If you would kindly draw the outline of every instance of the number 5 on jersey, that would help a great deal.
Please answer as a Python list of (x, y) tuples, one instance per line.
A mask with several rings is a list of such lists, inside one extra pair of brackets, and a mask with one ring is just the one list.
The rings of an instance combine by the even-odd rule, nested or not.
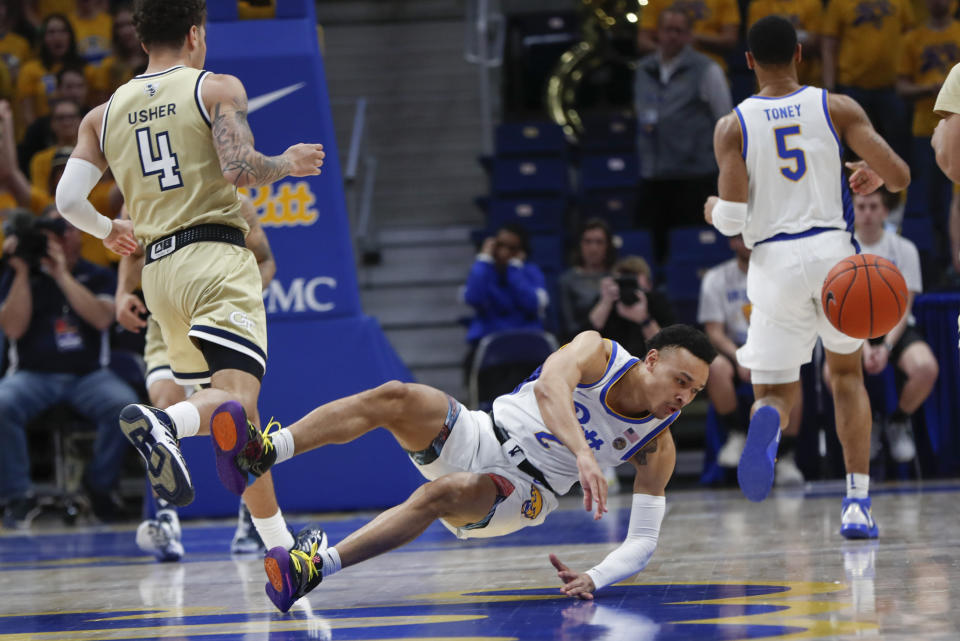
[(177, 154), (171, 151), (169, 135), (167, 130), (156, 134), (156, 154), (154, 153), (153, 138), (149, 127), (135, 130), (142, 169), (144, 177), (159, 174), (159, 182), (161, 190), (167, 190), (182, 187), (183, 183), (179, 168)]
[(802, 149), (796, 148), (788, 148), (786, 139), (788, 136), (799, 135), (801, 132), (799, 124), (790, 126), (781, 127), (774, 130), (778, 154), (781, 159), (795, 162), (795, 167), (781, 166), (780, 169), (781, 174), (789, 180), (796, 181), (800, 180), (806, 172), (807, 167), (804, 153)]

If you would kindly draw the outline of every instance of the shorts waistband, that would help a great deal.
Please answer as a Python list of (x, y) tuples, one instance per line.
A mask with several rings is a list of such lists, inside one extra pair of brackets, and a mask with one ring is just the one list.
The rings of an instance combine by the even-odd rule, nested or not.
[[(542, 472), (525, 458), (516, 463), (517, 468), (536, 480), (554, 495), (558, 494), (547, 481)], [(500, 427), (493, 418), (492, 412), (491, 419), (495, 436), (501, 445), (511, 438), (504, 428)]]
[(781, 233), (759, 241), (754, 243), (755, 246), (765, 243), (799, 239), (812, 236), (831, 231), (845, 231), (844, 229), (829, 227), (814, 227), (802, 232), (792, 233)]
[(199, 242), (223, 242), (245, 248), (244, 235), (240, 229), (229, 225), (213, 224), (202, 224), (182, 229), (149, 244), (145, 253), (145, 264), (149, 264), (167, 256), (188, 245)]

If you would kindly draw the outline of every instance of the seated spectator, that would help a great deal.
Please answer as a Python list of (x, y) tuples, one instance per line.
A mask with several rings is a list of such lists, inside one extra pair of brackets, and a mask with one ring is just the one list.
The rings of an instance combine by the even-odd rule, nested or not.
[[(51, 127), (54, 137), (54, 144), (38, 152), (31, 158), (29, 176), (34, 187), (43, 190), (48, 190), (50, 186), (50, 176), (53, 158), (59, 149), (76, 145), (79, 128), (82, 117), (80, 105), (68, 100), (60, 99), (53, 102), (51, 110)], [(56, 192), (46, 191), (52, 198)]]
[[(35, 118), (27, 127), (23, 137), (18, 146), (18, 156), (21, 169), (30, 176), (30, 162), (35, 154), (45, 149), (56, 146), (57, 142), (53, 129), (51, 114)], [(57, 82), (57, 89), (51, 98), (70, 101), (80, 106), (81, 117), (89, 111), (87, 79), (82, 68), (76, 67), (64, 67), (56, 74)]]
[(43, 21), (42, 36), (39, 58), (31, 60), (23, 65), (18, 76), (16, 90), (19, 116), (24, 125), (32, 122), (35, 118), (49, 113), (48, 99), (53, 95), (56, 89), (56, 74), (64, 67), (86, 68), (83, 59), (79, 56), (72, 26), (63, 14), (52, 14)]
[[(466, 374), (470, 372), (476, 347), (483, 337), (503, 330), (529, 328), (542, 330), (544, 315), (548, 302), (544, 275), (537, 265), (525, 261), (530, 252), (528, 235), (524, 228), (515, 224), (506, 224), (499, 229), (496, 235), (485, 240), (468, 276), (464, 292), (464, 300), (476, 311), (467, 331), (467, 340), (470, 346), (466, 362)], [(531, 372), (506, 371), (491, 375), (489, 383), (499, 389), (504, 388), (508, 393)]]
[(106, 102), (116, 89), (144, 71), (147, 63), (147, 57), (141, 46), (133, 21), (133, 12), (130, 3), (121, 3), (115, 8), (113, 16), (113, 51), (92, 71), (92, 81), (96, 103)]
[(600, 294), (589, 314), (591, 328), (600, 332), (602, 336), (617, 341), (632, 354), (642, 358), (646, 353), (646, 341), (665, 327), (676, 322), (673, 310), (665, 295), (654, 290), (651, 270), (646, 260), (638, 256), (628, 256), (618, 261), (613, 267), (613, 275), (602, 278)]
[[(899, 389), (897, 409), (888, 416), (875, 407), (872, 433), (871, 460), (878, 455), (882, 447), (880, 436), (884, 434), (892, 457), (896, 462), (908, 462), (916, 456), (916, 449), (912, 428), (912, 416), (930, 395), (939, 373), (938, 363), (932, 351), (916, 327), (912, 313), (908, 312), (886, 336), (864, 342), (862, 355), (865, 373), (872, 375), (880, 374), (891, 362), (906, 379)], [(905, 279), (909, 293), (907, 309), (911, 310), (915, 295), (923, 291), (918, 251), (910, 240), (885, 230), (884, 224), (890, 211), (889, 200), (892, 196), (887, 192), (881, 190), (867, 196), (854, 196), (855, 234), (863, 253), (874, 254), (888, 259), (899, 268)], [(829, 371), (825, 369), (825, 378), (829, 381)]]
[(78, 54), (89, 64), (97, 64), (110, 53), (113, 33), (113, 18), (99, 0), (76, 0), (76, 10), (68, 15), (76, 36)]
[(729, 85), (722, 69), (713, 60), (691, 48), (691, 20), (683, 10), (674, 6), (665, 9), (659, 14), (657, 51), (638, 60), (634, 81), (634, 103), (638, 129), (638, 148), (641, 174), (638, 219), (638, 225), (651, 228), (658, 261), (663, 261), (667, 250), (669, 229), (678, 226), (702, 224), (703, 201), (716, 191), (718, 169), (713, 150), (713, 133), (716, 122), (733, 109)]
[(563, 340), (570, 340), (577, 334), (589, 328), (589, 314), (599, 294), (601, 280), (608, 275), (616, 259), (616, 254), (611, 231), (606, 222), (598, 218), (586, 220), (582, 228), (574, 254), (573, 266), (562, 273), (559, 279), (560, 297), (560, 329)]
[(4, 445), (0, 452), (0, 496), (7, 501), (5, 523), (23, 526), (35, 510), (37, 499), (33, 496), (25, 428), (33, 418), (61, 401), (98, 425), (93, 456), (81, 480), (90, 497), (95, 515), (106, 521), (118, 515), (120, 506), (114, 492), (128, 445), (117, 425), (118, 415), (124, 406), (139, 400), (133, 390), (108, 369), (107, 331), (113, 323), (115, 280), (113, 273), (80, 259), (80, 232), (60, 217), (53, 207), (41, 219), (44, 230), (38, 229), (37, 220), (30, 212), (17, 212), (3, 248), (8, 261), (0, 277), (0, 326), (10, 342), (12, 367), (0, 381), (0, 436)]
[[(741, 235), (736, 235), (728, 241), (736, 256), (708, 270), (702, 279), (697, 321), (704, 326), (705, 332), (718, 354), (710, 366), (710, 374), (706, 387), (707, 394), (716, 411), (718, 420), (727, 435), (727, 440), (717, 454), (717, 464), (722, 467), (737, 468), (746, 440), (746, 422), (749, 418), (749, 408), (739, 408), (737, 389), (741, 384), (750, 384), (750, 370), (737, 363), (736, 350), (746, 342), (751, 305), (747, 296), (747, 274), (751, 252), (745, 245)], [(795, 462), (796, 435), (801, 421), (801, 403), (795, 403), (789, 422), (782, 435), (775, 470), (775, 483), (782, 486), (803, 483), (804, 478)]]

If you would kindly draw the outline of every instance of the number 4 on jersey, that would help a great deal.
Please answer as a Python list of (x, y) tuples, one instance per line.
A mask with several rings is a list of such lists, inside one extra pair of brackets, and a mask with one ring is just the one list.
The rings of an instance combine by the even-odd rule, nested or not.
[(156, 136), (156, 155), (154, 149), (150, 128), (146, 127), (136, 130), (137, 141), (142, 169), (144, 176), (159, 175), (160, 190), (167, 190), (182, 187), (183, 183), (179, 168), (177, 154), (171, 151), (169, 135), (167, 131), (160, 132)]

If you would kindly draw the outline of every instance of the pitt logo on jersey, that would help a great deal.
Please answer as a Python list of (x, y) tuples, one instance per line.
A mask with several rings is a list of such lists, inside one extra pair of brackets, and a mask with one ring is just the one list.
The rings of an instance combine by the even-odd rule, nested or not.
[(531, 485), (531, 493), (530, 498), (524, 501), (521, 506), (521, 510), (524, 517), (532, 520), (538, 518), (543, 506), (543, 498), (540, 492), (535, 486)]

